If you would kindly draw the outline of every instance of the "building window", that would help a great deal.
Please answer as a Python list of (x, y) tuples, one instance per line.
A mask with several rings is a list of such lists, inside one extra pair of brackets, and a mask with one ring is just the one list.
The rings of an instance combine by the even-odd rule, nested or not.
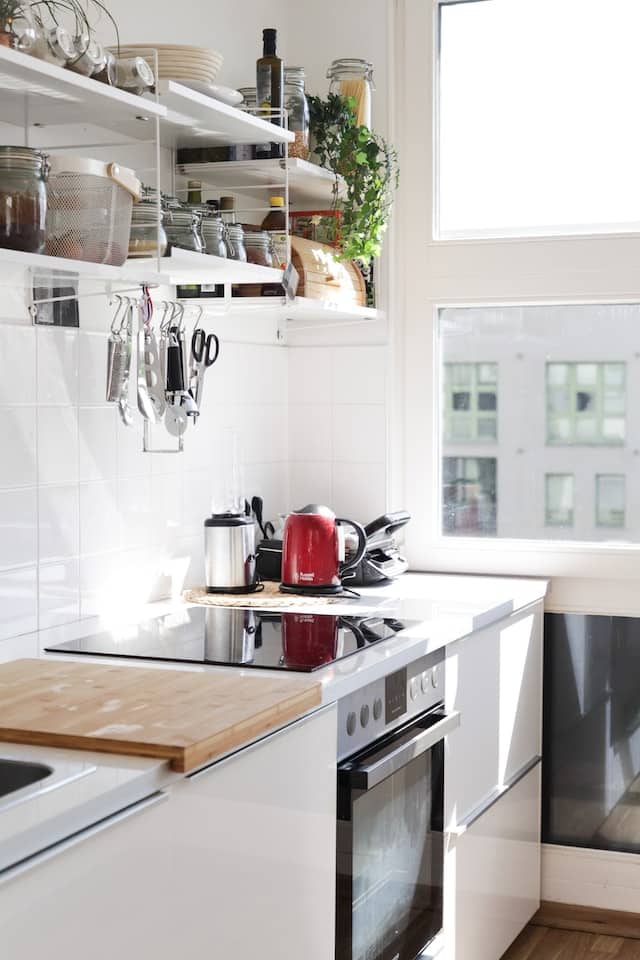
[[(584, 362), (549, 362), (546, 368), (547, 443), (551, 445), (623, 445), (625, 440), (626, 386), (625, 364), (621, 362), (600, 363)], [(606, 336), (601, 333), (602, 347), (605, 348)]]
[(444, 401), (445, 437), (448, 442), (491, 442), (497, 440), (497, 385), (498, 369), (496, 363), (445, 363), (444, 368)]
[(602, 527), (609, 527), (620, 528), (625, 526), (625, 476), (621, 474), (598, 474), (596, 478), (596, 525)]
[[(629, 118), (635, 114), (637, 82), (637, 39), (640, 34), (640, 5), (634, 0), (609, 0), (604, 4), (574, 0), (492, 0), (488, 2), (442, 3), (440, 10), (438, 198), (440, 237), (518, 236), (636, 231), (640, 222), (640, 194), (637, 189), (637, 171), (640, 166), (640, 135)], [(544, 50), (544, 70), (540, 70), (540, 50)]]
[(545, 524), (549, 526), (572, 527), (574, 523), (574, 495), (575, 483), (573, 474), (545, 474)]
[(469, 536), (479, 535), (492, 536), (496, 534), (496, 494), (497, 462), (496, 458), (444, 457), (443, 462), (443, 529), (446, 534)]

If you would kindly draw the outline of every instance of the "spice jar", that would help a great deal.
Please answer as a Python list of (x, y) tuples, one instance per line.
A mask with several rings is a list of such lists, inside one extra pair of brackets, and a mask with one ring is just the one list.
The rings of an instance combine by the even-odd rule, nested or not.
[(205, 247), (205, 252), (210, 255), (226, 258), (228, 255), (227, 245), (225, 241), (225, 225), (220, 217), (207, 216), (202, 221), (202, 231)]
[(227, 235), (228, 256), (232, 259), (241, 262), (247, 262), (247, 251), (245, 245), (244, 231), (241, 224), (234, 223), (226, 225)]
[(86, 35), (74, 37), (75, 58), (67, 64), (68, 68), (75, 72), (88, 77), (103, 70), (106, 62), (106, 54), (102, 45), (95, 40), (90, 38)]
[(147, 60), (142, 57), (116, 59), (116, 87), (138, 95), (142, 95), (151, 89), (155, 83), (155, 78), (153, 70)]
[(138, 258), (164, 256), (168, 245), (167, 235), (164, 226), (164, 210), (158, 206), (158, 192), (152, 188), (145, 188), (141, 202), (133, 205), (128, 254), (129, 258)]
[(200, 253), (204, 252), (205, 246), (201, 231), (201, 224), (202, 218), (200, 213), (180, 206), (177, 201), (171, 200), (168, 204), (168, 212), (169, 216), (165, 217), (165, 230), (169, 243), (176, 247)]
[(344, 98), (353, 98), (356, 102), (355, 112), (357, 125), (371, 128), (371, 116), (372, 92), (375, 88), (373, 82), (373, 64), (367, 60), (346, 58), (333, 61), (326, 74), (330, 81), (329, 93), (338, 95)]
[(0, 146), (0, 247), (41, 254), (45, 246), (45, 227), (47, 208), (46, 182), (48, 178), (49, 169), (47, 156), (31, 148), (17, 146)]
[(114, 55), (111, 51), (107, 50), (105, 53), (105, 62), (103, 68), (97, 73), (93, 74), (93, 79), (102, 82), (111, 86), (115, 86), (116, 82), (116, 59)]
[(246, 232), (244, 237), (247, 257), (247, 262), (266, 267), (273, 267), (273, 259), (271, 241), (268, 233), (262, 232)]
[(284, 67), (284, 101), (287, 112), (288, 128), (295, 135), (295, 142), (288, 144), (288, 156), (307, 160), (310, 154), (309, 139), (309, 128), (310, 122), (308, 101), (305, 92), (305, 73), (302, 67)]

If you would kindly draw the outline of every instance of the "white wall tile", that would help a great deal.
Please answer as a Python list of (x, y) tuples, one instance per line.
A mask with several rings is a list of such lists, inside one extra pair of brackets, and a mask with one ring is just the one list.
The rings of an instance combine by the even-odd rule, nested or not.
[(35, 565), (6, 572), (0, 574), (0, 640), (10, 637), (33, 632), (37, 629), (37, 569)]
[(41, 563), (54, 561), (76, 556), (79, 552), (79, 489), (76, 483), (58, 486), (47, 486), (39, 488), (39, 558)]
[(77, 409), (72, 407), (39, 406), (38, 411), (38, 477), (40, 483), (65, 483), (78, 481), (78, 428)]
[(79, 489), (80, 497), (80, 554), (102, 554), (120, 547), (120, 529), (118, 505), (118, 483), (112, 482), (81, 484)]
[(279, 463), (260, 463), (247, 465), (245, 469), (246, 490), (248, 499), (255, 495), (261, 496), (264, 502), (264, 521), (271, 521), (275, 527), (278, 514), (288, 512), (290, 505), (289, 463), (285, 462)]
[(119, 551), (89, 556), (82, 556), (80, 562), (80, 617), (109, 615), (113, 608), (114, 601), (117, 596), (117, 573), (120, 555)]
[(191, 537), (203, 537), (203, 528), (204, 520), (211, 514), (212, 506), (212, 480), (210, 471), (184, 471), (183, 517), (182, 538)]
[[(25, 658), (38, 658), (40, 654), (40, 648), (38, 634), (34, 632), (5, 638), (0, 641), (0, 663), (9, 662), (16, 659)], [(2, 619), (0, 619), (0, 632), (2, 629)]]
[(104, 333), (92, 333), (81, 330), (79, 334), (78, 349), (79, 358), (78, 379), (78, 399), (80, 404), (100, 404), (105, 402), (108, 341), (108, 335)]
[(36, 373), (35, 328), (12, 324), (0, 324), (0, 357), (2, 357), (2, 375), (0, 379), (0, 403), (34, 403), (36, 399)]
[(79, 481), (108, 480), (117, 477), (117, 413), (113, 406), (106, 407), (83, 407), (79, 409)]
[(79, 560), (75, 558), (55, 563), (41, 564), (39, 574), (39, 629), (45, 629), (78, 620), (80, 613), (79, 568)]
[(37, 492), (35, 488), (0, 492), (0, 569), (37, 563)]
[(73, 329), (37, 327), (37, 401), (42, 404), (72, 404), (77, 401), (78, 393), (78, 331)]
[(137, 548), (147, 546), (153, 540), (153, 520), (151, 500), (151, 478), (139, 478), (137, 479), (124, 479), (118, 481), (118, 510), (120, 521), (121, 548)]
[(246, 463), (267, 462), (280, 462), (288, 459), (288, 408), (284, 405), (253, 405), (239, 408), (243, 419), (240, 428), (243, 439), (243, 455)]
[(332, 352), (332, 395), (334, 403), (380, 403), (385, 401), (387, 350), (386, 346), (336, 347)]
[(293, 462), (320, 460), (331, 460), (333, 448), (332, 413), (331, 404), (292, 405), (289, 410), (289, 460)]
[(349, 463), (380, 463), (386, 460), (386, 411), (383, 405), (346, 404), (333, 406), (333, 459), (338, 462)]
[(183, 535), (184, 522), (183, 513), (183, 478), (181, 474), (169, 474), (171, 475), (152, 476), (151, 481), (151, 505), (152, 513), (151, 532), (150, 536), (153, 543), (172, 545)]
[(334, 463), (332, 473), (333, 499), (330, 505), (338, 515), (366, 524), (385, 512), (386, 508), (386, 487), (385, 470), (383, 465)]
[(118, 476), (122, 478), (144, 476), (150, 476), (151, 472), (153, 454), (143, 452), (142, 435), (140, 429), (126, 427), (116, 415), (117, 468)]
[(3, 449), (0, 458), (0, 488), (31, 485), (36, 484), (36, 407), (3, 407), (0, 411), (2, 422), (1, 432)]
[(331, 347), (305, 348), (293, 348), (287, 351), (288, 371), (289, 402), (292, 406), (300, 404), (314, 404), (330, 402), (332, 397), (332, 377), (333, 351)]
[(290, 509), (297, 509), (309, 503), (325, 504), (333, 508), (332, 466), (330, 462), (310, 462), (303, 463), (291, 463), (290, 468), (290, 490), (289, 505)]

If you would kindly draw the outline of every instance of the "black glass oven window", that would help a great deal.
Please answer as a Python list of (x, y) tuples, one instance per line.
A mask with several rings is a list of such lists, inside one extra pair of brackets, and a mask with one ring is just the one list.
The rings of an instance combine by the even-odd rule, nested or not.
[[(351, 909), (351, 952), (340, 943), (338, 954), (356, 960), (414, 960), (442, 926), (443, 838), (442, 834), (441, 749), (441, 745), (419, 757), (378, 785), (353, 800), (351, 825), (339, 824), (338, 864), (344, 871), (351, 862), (352, 877), (338, 876), (339, 891), (351, 890), (351, 903), (338, 903), (338, 909)], [(340, 836), (346, 849), (340, 850)]]

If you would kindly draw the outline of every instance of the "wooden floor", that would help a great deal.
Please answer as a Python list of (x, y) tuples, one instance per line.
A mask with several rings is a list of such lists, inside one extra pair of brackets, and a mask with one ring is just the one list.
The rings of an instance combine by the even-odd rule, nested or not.
[(502, 960), (610, 960), (615, 957), (619, 960), (640, 960), (640, 940), (539, 926), (528, 926), (504, 956)]
[(502, 960), (612, 960), (640, 960), (640, 914), (624, 912), (557, 903), (543, 902), (529, 925), (504, 956)]

